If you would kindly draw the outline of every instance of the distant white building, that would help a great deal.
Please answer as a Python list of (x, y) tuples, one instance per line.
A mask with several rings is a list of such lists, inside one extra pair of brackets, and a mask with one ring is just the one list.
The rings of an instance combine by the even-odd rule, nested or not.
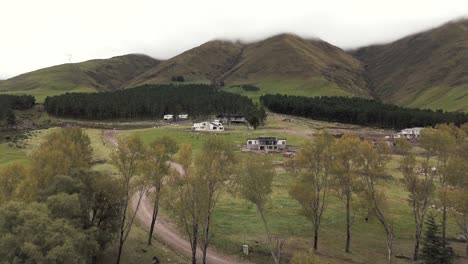
[(286, 139), (281, 139), (274, 137), (259, 137), (255, 139), (248, 139), (247, 142), (247, 149), (252, 150), (264, 151), (267, 152), (278, 151), (286, 149)]
[(399, 132), (394, 134), (393, 137), (394, 138), (400, 138), (415, 139), (419, 139), (421, 131), (424, 128), (420, 127), (415, 127), (413, 128), (408, 128), (404, 129)]
[(163, 119), (166, 120), (172, 120), (174, 116), (173, 114), (167, 114), (163, 116)]
[(213, 122), (207, 121), (198, 123), (194, 123), (192, 127), (192, 130), (197, 131), (206, 131), (211, 132), (224, 131), (224, 127), (222, 123), (218, 120), (214, 120)]
[(179, 114), (178, 117), (180, 119), (187, 119), (188, 118), (188, 114)]

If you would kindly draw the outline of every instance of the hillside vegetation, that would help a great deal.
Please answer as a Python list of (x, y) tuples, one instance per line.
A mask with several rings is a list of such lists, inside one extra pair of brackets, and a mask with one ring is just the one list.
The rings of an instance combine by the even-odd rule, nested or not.
[(172, 76), (184, 76), (186, 82), (216, 83), (221, 86), (229, 86), (228, 91), (237, 92), (237, 89), (230, 88), (245, 84), (254, 84), (260, 88), (259, 94), (277, 92), (309, 96), (322, 95), (369, 96), (366, 82), (363, 77), (364, 69), (362, 63), (340, 49), (320, 40), (307, 40), (291, 34), (282, 34), (257, 42), (245, 44), (222, 41), (211, 41), (181, 54), (160, 64), (134, 80), (130, 86), (136, 86), (147, 83), (164, 83), (170, 82)]
[(42, 101), (47, 96), (61, 94), (67, 92), (89, 92), (114, 90), (123, 88), (130, 80), (156, 65), (160, 62), (145, 55), (140, 55), (133, 54), (129, 55), (114, 57), (110, 59), (92, 60), (80, 63), (72, 63), (55, 66), (20, 75), (4, 81), (0, 81), (0, 93), (29, 94), (34, 95), (38, 101)]
[(55, 116), (86, 119), (160, 119), (166, 114), (187, 114), (192, 118), (221, 114), (234, 115), (240, 115), (250, 118), (255, 116), (260, 120), (265, 119), (265, 113), (257, 108), (247, 97), (225, 92), (208, 85), (196, 84), (192, 85), (146, 85), (138, 88), (108, 92), (101, 92), (88, 94), (70, 93), (46, 98), (44, 105), (47, 112)]
[(183, 76), (187, 82), (209, 83), (225, 73), (236, 63), (242, 51), (243, 47), (241, 44), (224, 41), (211, 41), (189, 50), (166, 61), (161, 62), (160, 64), (146, 72), (132, 81), (129, 86), (133, 87), (143, 84), (155, 84), (171, 82), (172, 76)]
[[(282, 94), (313, 97), (318, 96), (340, 96), (372, 98), (397, 105), (418, 108), (442, 109), (448, 111), (468, 111), (468, 20), (460, 20), (386, 44), (364, 47), (348, 52), (319, 39), (306, 39), (290, 34), (281, 34), (256, 42), (246, 43), (217, 40), (208, 42), (193, 48), (165, 61), (159, 61), (143, 55), (127, 55), (106, 60), (94, 60), (81, 63), (60, 65), (17, 76), (0, 82), (0, 93), (27, 93), (36, 96), (38, 101), (42, 101), (47, 96), (61, 94), (67, 92), (84, 92), (107, 91), (125, 88), (132, 88), (147, 84), (187, 83), (215, 84), (227, 91), (244, 95), (258, 101), (260, 96), (267, 94)], [(260, 88), (255, 91), (246, 91), (242, 87), (246, 85), (252, 85)]]
[(468, 111), (468, 20), (448, 23), (440, 27), (417, 34), (406, 37), (389, 44), (372, 46), (355, 50), (354, 55), (365, 63), (372, 93), (376, 97), (388, 102), (406, 106), (449, 110), (454, 111)]

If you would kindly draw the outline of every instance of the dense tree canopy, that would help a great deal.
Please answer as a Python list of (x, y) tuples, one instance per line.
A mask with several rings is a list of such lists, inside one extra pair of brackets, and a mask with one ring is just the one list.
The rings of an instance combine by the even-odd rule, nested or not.
[(385, 104), (374, 100), (352, 97), (307, 97), (280, 95), (264, 95), (260, 99), (264, 106), (273, 112), (293, 115), (327, 121), (346, 123), (377, 127), (399, 129), (410, 127), (425, 126), (432, 126), (439, 123), (455, 123), (457, 126), (468, 121), (468, 114), (457, 112), (448, 112), (405, 108), (389, 104)]
[(33, 107), (35, 100), (34, 96), (26, 95), (0, 95), (0, 126), (7, 125), (5, 126), (10, 126), (15, 124), (16, 120), (13, 110), (24, 110)]
[(149, 119), (151, 118), (162, 119), (164, 114), (187, 114), (192, 117), (211, 115), (215, 114), (238, 115), (249, 117), (258, 113), (257, 109), (250, 99), (246, 97), (218, 90), (212, 86), (196, 84), (188, 84), (186, 85), (147, 85), (137, 88), (130, 89), (111, 92), (93, 93), (88, 94), (80, 93), (69, 93), (57, 96), (47, 97), (45, 101), (45, 108), (48, 113), (58, 116), (89, 119), (107, 119), (134, 118)]
[(92, 153), (89, 138), (84, 131), (78, 128), (64, 128), (50, 133), (45, 140), (31, 155), (31, 161), (25, 164), (13, 163), (0, 170), (0, 246), (0, 263), (93, 263), (115, 238), (119, 226), (121, 203), (123, 192), (121, 186), (115, 177), (102, 172), (92, 171), (90, 164)]

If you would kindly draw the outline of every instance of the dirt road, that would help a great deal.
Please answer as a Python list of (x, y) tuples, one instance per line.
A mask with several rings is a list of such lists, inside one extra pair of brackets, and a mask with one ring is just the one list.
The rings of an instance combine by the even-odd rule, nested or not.
[[(159, 240), (175, 251), (185, 256), (190, 259), (191, 255), (191, 247), (189, 242), (185, 238), (185, 236), (180, 233), (175, 225), (169, 221), (160, 213), (156, 222), (154, 236)], [(236, 257), (223, 254), (212, 248), (208, 248), (207, 263), (212, 264), (234, 264), (249, 263)], [(152, 203), (147, 195), (143, 195), (140, 206), (136, 216), (139, 221), (147, 227), (150, 228), (152, 217)], [(116, 130), (111, 130), (106, 132), (108, 139), (112, 145), (117, 146), (117, 142), (115, 138), (116, 134)], [(184, 173), (182, 166), (179, 164), (172, 162), (170, 166), (182, 174)], [(132, 209), (136, 209), (139, 194), (137, 192), (132, 198)], [(197, 249), (197, 258), (201, 261), (201, 249)]]

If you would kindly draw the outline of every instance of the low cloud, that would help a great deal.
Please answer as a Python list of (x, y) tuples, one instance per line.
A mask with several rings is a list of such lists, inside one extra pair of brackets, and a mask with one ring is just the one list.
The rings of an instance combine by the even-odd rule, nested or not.
[(72, 53), (72, 63), (97, 58), (105, 58), (130, 53), (144, 53), (156, 58), (166, 59), (213, 39), (241, 40), (245, 42), (258, 40), (278, 33), (289, 32), (308, 38), (320, 38), (342, 48), (347, 49), (370, 44), (388, 42), (409, 34), (434, 27), (448, 21), (468, 15), (468, 1), (456, 0), (437, 1), (427, 0), (404, 1), (338, 0), (319, 1), (303, 0), (276, 1), (252, 0), (225, 1), (213, 0), (177, 0), (169, 1), (135, 0), (130, 1), (108, 0), (94, 1), (88, 0), (76, 1), (46, 0), (42, 1), (4, 0), (2, 3), (0, 55), (0, 78), (5, 78), (40, 68), (68, 62)]

